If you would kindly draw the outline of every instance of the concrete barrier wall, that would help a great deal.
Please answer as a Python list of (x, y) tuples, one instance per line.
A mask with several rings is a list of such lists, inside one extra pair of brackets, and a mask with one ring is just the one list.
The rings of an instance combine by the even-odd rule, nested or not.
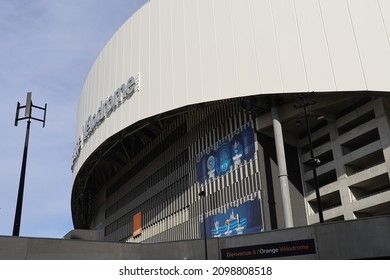
[[(220, 259), (221, 251), (226, 249), (257, 248), (261, 245), (267, 246), (271, 244), (276, 247), (286, 243), (301, 240), (314, 240), (315, 252), (310, 254), (295, 255), (279, 257), (285, 259), (353, 259), (390, 258), (390, 216), (369, 218), (288, 229), (270, 231), (257, 234), (223, 238), (207, 239), (208, 259)], [(115, 243), (95, 241), (17, 237), (0, 236), (0, 259), (41, 259), (55, 260), (90, 259), (94, 260), (105, 259), (131, 259), (135, 260), (150, 259), (204, 259), (204, 240), (197, 240), (161, 243), (142, 244), (130, 243)]]

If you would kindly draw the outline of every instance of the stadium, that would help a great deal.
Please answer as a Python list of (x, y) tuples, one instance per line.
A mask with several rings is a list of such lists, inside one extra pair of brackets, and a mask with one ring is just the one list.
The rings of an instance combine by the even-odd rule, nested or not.
[(101, 240), (148, 243), (234, 236), (316, 224), (320, 222), (343, 221), (390, 214), (390, 115), (390, 4), (385, 1), (338, 1), (198, 0), (150, 0), (126, 21), (109, 40), (93, 64), (82, 89), (78, 108), (75, 146), (72, 158), (73, 186), (71, 201), (74, 229), (93, 229), (101, 231)]

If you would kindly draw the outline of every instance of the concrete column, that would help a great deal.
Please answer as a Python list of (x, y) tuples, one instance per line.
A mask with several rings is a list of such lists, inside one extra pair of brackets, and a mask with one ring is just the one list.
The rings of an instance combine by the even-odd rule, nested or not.
[(331, 116), (327, 116), (329, 130), (332, 147), (333, 157), (334, 155), (333, 165), (336, 171), (337, 179), (339, 187), (339, 191), (343, 210), (344, 218), (346, 220), (356, 219), (353, 212), (353, 202), (351, 199), (351, 195), (348, 186), (348, 177), (346, 174), (344, 166), (343, 155), (340, 141), (339, 140), (339, 136), (336, 123), (336, 119), (333, 115)]
[(277, 160), (279, 172), (279, 179), (281, 191), (283, 210), (286, 228), (293, 227), (293, 220), (291, 204), (291, 199), (289, 189), (288, 178), (285, 155), (282, 128), (279, 119), (278, 107), (274, 104), (271, 109), (273, 124), (275, 143), (277, 156)]
[[(376, 98), (378, 99), (373, 100), (375, 115), (378, 122), (378, 129), (381, 143), (385, 160), (387, 168), (387, 170), (390, 170), (390, 133), (389, 118), (386, 106), (385, 101), (387, 101), (381, 98)], [(390, 173), (389, 171), (389, 175), (390, 177)]]

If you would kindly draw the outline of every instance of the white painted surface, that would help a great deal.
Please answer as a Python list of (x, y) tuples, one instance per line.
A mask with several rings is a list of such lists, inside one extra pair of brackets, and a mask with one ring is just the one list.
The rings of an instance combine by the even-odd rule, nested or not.
[(82, 134), (82, 127), (90, 114), (95, 113), (101, 102), (109, 96), (131, 76), (141, 75), (141, 90), (104, 121), (85, 144), (75, 166), (74, 177), (87, 157), (110, 136), (142, 119), (184, 106), (202, 102), (220, 100), (234, 97), (276, 93), (280, 94), (292, 92), (367, 91), (390, 91), (390, 1), (384, 0), (271, 0), (151, 0), (138, 10), (113, 36), (97, 58), (87, 77), (81, 94), (77, 122), (77, 138)]

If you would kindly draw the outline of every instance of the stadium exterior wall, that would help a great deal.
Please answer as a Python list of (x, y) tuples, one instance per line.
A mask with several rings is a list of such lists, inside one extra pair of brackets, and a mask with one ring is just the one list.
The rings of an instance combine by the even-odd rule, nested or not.
[(140, 91), (116, 110), (115, 114), (106, 119), (83, 146), (74, 168), (74, 176), (91, 153), (112, 135), (140, 120), (188, 105), (250, 95), (308, 92), (377, 91), (390, 91), (388, 75), (390, 68), (389, 32), (390, 28), (389, 9), (387, 1), (273, 1), (264, 0), (238, 1), (182, 1), (178, 0), (166, 1), (151, 0), (139, 9), (113, 36), (98, 56), (87, 77), (81, 94), (77, 117), (77, 136), (83, 135), (82, 128), (89, 116), (97, 111), (102, 102), (131, 77), (140, 73)]
[[(390, 198), (388, 170), (390, 165), (390, 155), (388, 150), (389, 122), (387, 97), (390, 90), (390, 11), (390, 5), (384, 0), (374, 1), (273, 1), (263, 0), (233, 1), (151, 0), (139, 9), (113, 36), (98, 56), (87, 77), (81, 94), (77, 118), (76, 143), (72, 161), (73, 180), (72, 211), (75, 228), (104, 229), (104, 239), (150, 242), (199, 238), (202, 234), (199, 222), (203, 220), (201, 199), (198, 195), (200, 188), (206, 191), (205, 208), (207, 218), (254, 200), (259, 200), (262, 230), (284, 228), (286, 218), (281, 205), (285, 206), (279, 186), (280, 166), (274, 153), (280, 149), (274, 142), (273, 121), (282, 122), (289, 173), (290, 198), (295, 226), (318, 223), (318, 213), (313, 192), (313, 178), (307, 169), (308, 153), (304, 127), (293, 127), (305, 116), (292, 105), (303, 100), (296, 98), (297, 94), (315, 93), (316, 104), (310, 108), (309, 117), (326, 120), (312, 125), (316, 152), (325, 163), (319, 170), (327, 220), (342, 220), (386, 213)], [(223, 142), (245, 134), (246, 127), (252, 130), (254, 152), (252, 157), (214, 180), (198, 182), (199, 159)], [(133, 216), (142, 212), (143, 235), (133, 237)], [(366, 143), (353, 153), (354, 139)], [(272, 119), (271, 107), (278, 108), (280, 119)], [(369, 188), (361, 183), (366, 180), (375, 187)], [(374, 157), (374, 161), (375, 167), (367, 163)]]

